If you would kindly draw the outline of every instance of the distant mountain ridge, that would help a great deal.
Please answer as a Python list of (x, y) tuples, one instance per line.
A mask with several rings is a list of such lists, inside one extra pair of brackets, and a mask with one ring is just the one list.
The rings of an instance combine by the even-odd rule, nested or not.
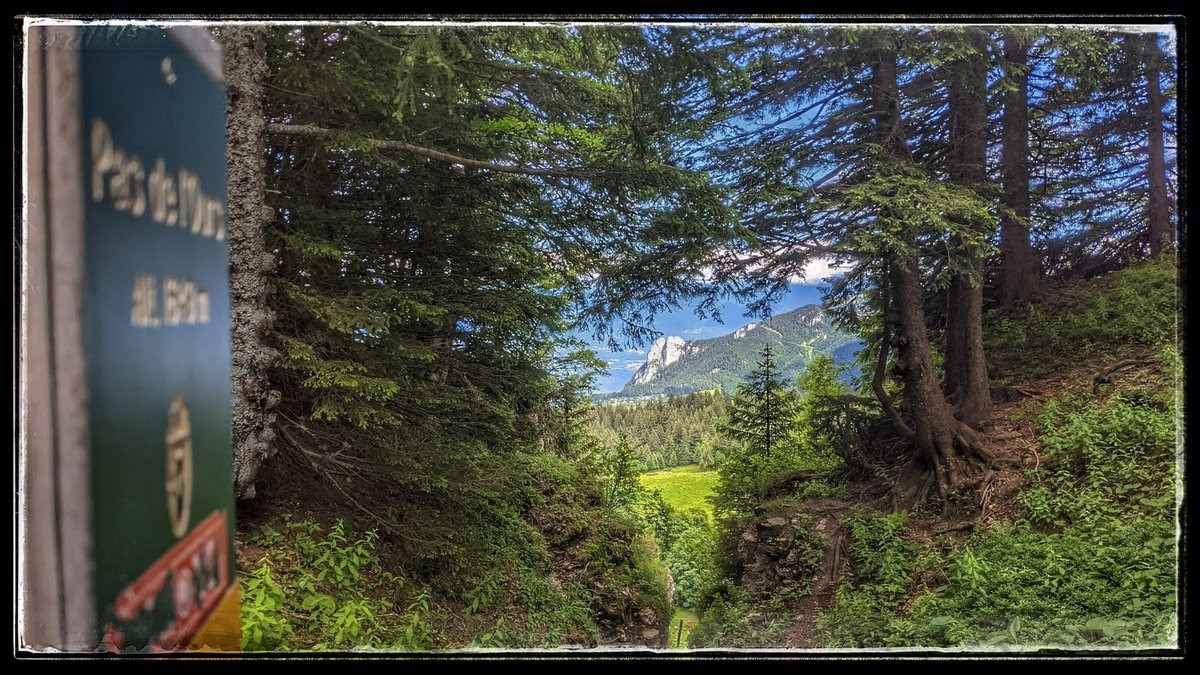
[(770, 344), (782, 377), (792, 381), (818, 353), (831, 353), (839, 364), (852, 361), (860, 345), (857, 336), (837, 330), (819, 305), (810, 304), (761, 322), (747, 324), (726, 335), (702, 340), (685, 340), (678, 336), (664, 336), (655, 341), (648, 350), (646, 361), (617, 395), (622, 396), (652, 396), (682, 394), (719, 388), (731, 394), (754, 368), (765, 345)]

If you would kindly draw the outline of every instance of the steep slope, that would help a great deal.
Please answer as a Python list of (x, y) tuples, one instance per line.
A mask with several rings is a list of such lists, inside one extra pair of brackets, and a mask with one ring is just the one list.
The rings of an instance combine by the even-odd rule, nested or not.
[(974, 492), (962, 494), (944, 509), (930, 503), (898, 512), (889, 492), (907, 450), (884, 443), (870, 456), (874, 471), (833, 474), (841, 495), (812, 497), (788, 484), (761, 499), (754, 514), (728, 529), (724, 563), (734, 583), (713, 593), (692, 636), (692, 647), (855, 648), (901, 647), (999, 649), (1014, 647), (1174, 647), (1179, 637), (1178, 500), (1182, 465), (1179, 442), (1182, 364), (1177, 337), (1175, 262), (1160, 257), (1099, 278), (1050, 284), (1044, 298), (1027, 306), (992, 312), (984, 319), (996, 412), (980, 433), (994, 462), (988, 477)]
[(808, 305), (764, 321), (745, 325), (726, 335), (709, 339), (688, 341), (676, 336), (660, 337), (648, 351), (647, 360), (620, 392), (622, 396), (680, 394), (719, 388), (732, 394), (738, 385), (753, 369), (764, 346), (771, 345), (779, 369), (784, 378), (793, 379), (817, 353), (832, 353), (839, 364), (851, 361), (859, 345), (855, 336), (837, 330), (831, 325), (828, 317), (818, 305)]

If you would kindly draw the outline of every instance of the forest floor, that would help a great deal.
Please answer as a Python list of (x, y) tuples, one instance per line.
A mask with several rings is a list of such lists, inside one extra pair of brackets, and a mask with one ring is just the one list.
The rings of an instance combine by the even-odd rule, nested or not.
[[(994, 414), (981, 433), (987, 451), (995, 460), (991, 468), (993, 476), (972, 494), (973, 504), (960, 504), (947, 515), (925, 508), (917, 508), (904, 526), (906, 535), (928, 549), (946, 552), (959, 545), (976, 532), (988, 532), (1013, 519), (1020, 509), (1019, 494), (1028, 483), (1027, 471), (1038, 469), (1043, 463), (1032, 418), (1036, 410), (1072, 387), (1098, 380), (1097, 374), (1112, 365), (1112, 357), (1098, 356), (1046, 377), (1031, 377), (994, 391)], [(836, 589), (848, 563), (843, 532), (836, 545), (841, 549), (826, 556), (819, 581), (814, 584), (813, 591), (797, 604), (781, 645), (789, 650), (823, 647), (817, 637), (816, 622), (821, 613), (834, 603)], [(886, 488), (883, 481), (873, 478), (847, 486), (857, 497), (846, 500), (821, 499), (818, 504), (802, 505), (802, 510), (810, 514), (818, 511), (841, 523), (855, 507), (863, 507)], [(1120, 362), (1152, 363), (1155, 351), (1148, 349)], [(924, 591), (915, 592), (902, 606), (900, 612), (905, 613)]]

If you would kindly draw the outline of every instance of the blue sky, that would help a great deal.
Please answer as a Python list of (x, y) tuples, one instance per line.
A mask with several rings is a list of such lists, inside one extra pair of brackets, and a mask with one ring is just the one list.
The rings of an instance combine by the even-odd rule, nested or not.
[[(688, 340), (712, 338), (729, 333), (741, 326), (758, 319), (746, 316), (745, 305), (730, 299), (721, 305), (720, 314), (724, 324), (712, 318), (700, 319), (694, 314), (695, 303), (690, 303), (671, 312), (658, 315), (654, 322), (654, 328), (665, 336), (676, 335)], [(597, 392), (608, 392), (620, 390), (645, 360), (645, 353), (649, 343), (622, 351), (612, 351), (602, 342), (594, 340), (590, 334), (576, 332), (574, 336), (587, 341), (595, 350), (598, 356), (609, 364), (609, 375), (596, 378)], [(789, 293), (774, 306), (773, 314), (781, 314), (808, 304), (819, 304), (821, 299), (820, 288), (821, 282), (789, 285)]]
[[(757, 318), (746, 316), (744, 304), (730, 300), (721, 305), (720, 313), (723, 323), (713, 319), (700, 319), (695, 315), (693, 302), (657, 317), (653, 323), (654, 329), (664, 335), (676, 335), (688, 340), (711, 338), (729, 333)], [(623, 350), (615, 351), (609, 349), (607, 343), (595, 340), (588, 333), (574, 332), (573, 336), (586, 341), (609, 366), (609, 375), (597, 377), (596, 386), (599, 392), (619, 391), (643, 362), (650, 342)], [(804, 305), (819, 303), (821, 298), (820, 289), (822, 281), (838, 271), (818, 265), (804, 275), (809, 282), (791, 284), (788, 295), (779, 301), (773, 309), (773, 314), (780, 314)], [(1034, 83), (1046, 85), (1047, 59), (1033, 59), (1031, 79)], [(1170, 55), (1176, 52), (1175, 36), (1173, 28), (1158, 26), (1161, 32), (1160, 43)], [(753, 121), (745, 119), (736, 119), (733, 123), (739, 133), (773, 121), (771, 120)], [(814, 110), (784, 124), (782, 128), (807, 125), (819, 112)], [(1044, 99), (1037, 86), (1031, 86), (1029, 94), (1030, 103), (1035, 105)], [(1110, 186), (1129, 179), (1131, 172), (1123, 172), (1109, 182)], [(810, 101), (796, 101), (790, 110), (794, 111), (807, 106)], [(1167, 162), (1173, 163), (1175, 151), (1169, 147), (1167, 151)], [(1175, 146), (1175, 139), (1168, 135), (1167, 142), (1168, 146)], [(780, 110), (775, 117), (785, 117), (789, 110)], [(1165, 72), (1162, 77), (1164, 87), (1170, 82)], [(1168, 114), (1174, 113), (1174, 101), (1168, 108)], [(1138, 165), (1129, 171), (1135, 173), (1141, 170)], [(998, 74), (997, 68), (993, 67), (993, 80)], [(1174, 181), (1174, 167), (1170, 179)]]

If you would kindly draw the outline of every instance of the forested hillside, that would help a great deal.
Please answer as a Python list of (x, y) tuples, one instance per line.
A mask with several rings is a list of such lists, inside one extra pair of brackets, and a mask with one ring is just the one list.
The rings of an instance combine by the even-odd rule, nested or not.
[[(1181, 360), (1176, 144), (1175, 32), (1037, 25), (640, 24), (221, 25), (229, 94), (229, 191), (238, 541), (245, 650), (417, 650), (502, 647), (830, 647), (1171, 646), (1176, 644)], [(657, 316), (687, 305), (701, 318), (732, 297), (763, 318), (752, 328), (707, 342), (623, 394), (717, 391), (627, 405), (594, 405), (592, 382), (606, 364), (573, 335), (582, 330), (615, 350), (650, 346)], [(822, 288), (823, 303), (770, 318), (772, 305), (816, 266), (839, 271)]]
[(594, 407), (588, 429), (599, 441), (607, 445), (616, 445), (623, 435), (634, 448), (643, 471), (696, 463), (704, 468), (717, 464), (721, 458), (713, 436), (713, 422), (724, 414), (730, 397), (717, 390), (636, 403), (598, 405)]
[(745, 325), (723, 336), (708, 339), (687, 341), (680, 347), (680, 354), (676, 360), (657, 368), (645, 378), (639, 378), (645, 367), (618, 393), (622, 396), (670, 395), (717, 389), (732, 394), (742, 379), (752, 371), (758, 354), (764, 346), (771, 345), (781, 371), (788, 377), (795, 377), (817, 354), (832, 353), (839, 363), (852, 363), (860, 346), (857, 337), (837, 329), (819, 306), (809, 305), (762, 321)]

